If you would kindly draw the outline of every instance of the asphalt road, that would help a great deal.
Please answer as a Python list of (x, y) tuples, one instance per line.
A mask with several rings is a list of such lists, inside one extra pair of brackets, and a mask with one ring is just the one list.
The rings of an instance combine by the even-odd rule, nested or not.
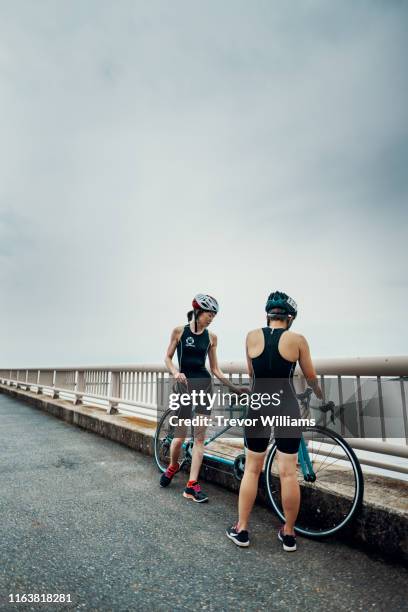
[[(159, 474), (150, 458), (67, 424), (4, 395), (0, 395), (0, 508), (1, 526), (0, 549), (0, 610), (142, 610), (167, 611), (199, 609), (208, 610), (278, 610), (293, 611), (348, 610), (386, 610), (390, 612), (406, 609), (407, 593), (407, 572), (403, 567), (386, 563), (382, 559), (334, 541), (321, 542), (299, 539), (297, 553), (284, 553), (276, 536), (278, 522), (265, 507), (256, 507), (253, 514), (250, 549), (239, 549), (225, 537), (225, 529), (236, 517), (237, 496), (213, 485), (205, 485), (211, 501), (207, 504), (195, 504), (182, 498), (184, 476), (178, 476), (169, 489), (159, 489)], [(72, 604), (11, 604), (8, 598), (10, 593), (70, 593)]]

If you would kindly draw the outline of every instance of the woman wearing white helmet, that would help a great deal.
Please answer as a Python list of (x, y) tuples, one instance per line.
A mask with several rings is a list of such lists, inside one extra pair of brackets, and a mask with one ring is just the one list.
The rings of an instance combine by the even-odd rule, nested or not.
[[(187, 315), (189, 323), (184, 326), (178, 326), (173, 330), (165, 359), (166, 366), (177, 382), (187, 386), (189, 391), (194, 390), (198, 391), (203, 390), (208, 394), (212, 389), (212, 381), (210, 372), (206, 368), (206, 359), (208, 354), (211, 373), (223, 383), (235, 392), (240, 393), (241, 389), (231, 384), (219, 368), (216, 351), (217, 347), (217, 336), (207, 330), (218, 312), (219, 308), (217, 300), (208, 294), (197, 294), (192, 302), (193, 309)], [(190, 476), (183, 494), (185, 498), (198, 502), (208, 502), (208, 496), (202, 491), (198, 481), (198, 477), (203, 458), (204, 446), (205, 426), (194, 427), (194, 441)], [(185, 427), (173, 439), (170, 450), (170, 465), (161, 477), (160, 482), (161, 487), (167, 487), (179, 469), (178, 459), (186, 431)], [(182, 419), (191, 418), (192, 404), (185, 406), (181, 406), (178, 412), (178, 417)], [(200, 404), (195, 410), (195, 414), (210, 415), (206, 404)], [(179, 368), (177, 369), (173, 362), (173, 356), (177, 349)]]

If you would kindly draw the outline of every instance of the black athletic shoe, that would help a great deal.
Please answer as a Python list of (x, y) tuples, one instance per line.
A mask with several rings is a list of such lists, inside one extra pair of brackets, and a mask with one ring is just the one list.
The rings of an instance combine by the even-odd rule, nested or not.
[(195, 502), (202, 503), (208, 501), (208, 496), (202, 491), (198, 481), (191, 486), (185, 488), (182, 496)]
[(283, 550), (290, 552), (292, 552), (296, 551), (296, 537), (292, 535), (288, 535), (284, 534), (284, 527), (281, 527), (279, 531), (278, 532), (278, 539), (282, 542), (283, 548)]
[(231, 527), (226, 531), (227, 537), (231, 539), (237, 546), (242, 547), (248, 547), (250, 542), (249, 541), (249, 536), (248, 531), (244, 530), (238, 532), (235, 525)]
[(180, 465), (178, 463), (177, 465), (178, 467), (169, 466), (166, 470), (161, 476), (160, 481), (160, 486), (163, 487), (167, 487), (170, 483), (175, 475), (180, 469)]

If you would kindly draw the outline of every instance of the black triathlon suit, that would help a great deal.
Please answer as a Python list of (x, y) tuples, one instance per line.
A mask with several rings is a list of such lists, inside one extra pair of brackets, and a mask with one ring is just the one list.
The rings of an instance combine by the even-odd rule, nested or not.
[[(198, 392), (202, 390), (208, 393), (212, 393), (212, 378), (205, 366), (207, 355), (211, 345), (209, 332), (206, 328), (202, 333), (196, 334), (191, 331), (189, 323), (184, 328), (183, 333), (177, 345), (177, 353), (179, 364), (179, 371), (185, 374), (188, 382), (188, 391), (196, 390)], [(177, 413), (180, 418), (191, 418), (193, 407), (191, 403), (186, 406), (181, 405)], [(195, 414), (201, 414), (210, 415), (210, 410), (206, 408), (209, 402), (205, 401), (195, 407)]]
[[(265, 452), (268, 446), (271, 435), (271, 426), (262, 424), (260, 417), (268, 415), (281, 417), (300, 418), (299, 406), (292, 382), (296, 362), (291, 362), (282, 357), (278, 350), (279, 340), (286, 329), (266, 327), (262, 329), (264, 337), (264, 351), (257, 357), (252, 359), (252, 365), (254, 374), (252, 394), (257, 393), (279, 394), (280, 404), (275, 407), (272, 403), (267, 406), (262, 406), (257, 410), (250, 406), (247, 416), (252, 419), (258, 419), (255, 425), (246, 426), (244, 430), (245, 447), (254, 452)], [(299, 450), (301, 432), (298, 428), (279, 426), (274, 426), (274, 434), (278, 450), (284, 453), (295, 453)]]

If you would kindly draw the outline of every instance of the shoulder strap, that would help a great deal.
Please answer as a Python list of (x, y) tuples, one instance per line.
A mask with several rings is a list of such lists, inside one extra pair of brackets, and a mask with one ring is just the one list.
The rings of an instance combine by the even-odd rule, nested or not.
[(189, 328), (189, 325), (185, 325), (178, 341), (177, 345), (178, 347), (187, 329), (188, 326)]
[(206, 334), (208, 342), (208, 347), (207, 351), (209, 349), (211, 341), (210, 340), (210, 335), (208, 329), (207, 330), (206, 328), (204, 333)]
[(271, 335), (271, 345), (279, 354), (278, 347), (279, 341), (282, 335), (286, 330), (286, 329), (275, 328), (272, 334)]

